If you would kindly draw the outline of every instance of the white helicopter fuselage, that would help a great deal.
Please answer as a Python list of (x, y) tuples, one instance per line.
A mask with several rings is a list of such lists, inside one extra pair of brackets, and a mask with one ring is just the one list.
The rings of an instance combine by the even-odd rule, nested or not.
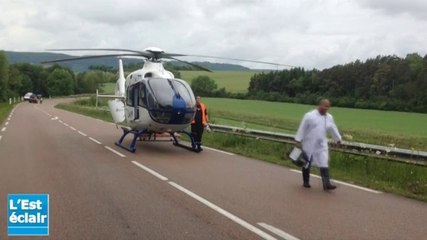
[(119, 62), (119, 78), (116, 84), (116, 96), (121, 96), (122, 98), (109, 101), (110, 108), (114, 121), (119, 124), (125, 122), (127, 126), (134, 130), (150, 132), (178, 132), (188, 128), (194, 115), (195, 109), (195, 100), (193, 92), (187, 82), (179, 79), (175, 79), (173, 74), (169, 71), (165, 70), (161, 61), (153, 61), (147, 60), (142, 69), (129, 73), (125, 80), (121, 59)]

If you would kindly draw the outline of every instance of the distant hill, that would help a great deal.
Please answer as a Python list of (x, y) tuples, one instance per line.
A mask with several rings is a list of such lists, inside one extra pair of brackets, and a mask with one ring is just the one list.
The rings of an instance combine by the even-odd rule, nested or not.
[[(6, 51), (10, 64), (19, 63), (23, 63), (40, 64), (40, 62), (45, 61), (59, 59), (70, 58), (75, 56), (64, 54), (59, 53), (41, 52), (24, 52)], [(83, 72), (88, 70), (89, 66), (93, 65), (102, 66), (107, 66), (117, 68), (117, 58), (102, 58), (98, 59), (93, 59), (74, 61), (66, 62), (59, 64), (70, 68), (76, 72)], [(239, 65), (235, 64), (217, 63), (212, 63), (207, 61), (205, 62), (192, 62), (202, 66), (214, 71), (249, 71), (252, 69)], [(142, 61), (138, 59), (123, 59), (125, 65), (130, 64), (139, 63)], [(170, 63), (177, 66), (182, 66), (186, 64), (175, 61), (171, 61)]]
[[(39, 52), (20, 52), (6, 51), (10, 64), (19, 63), (24, 63), (39, 64), (43, 61), (68, 58), (75, 57), (75, 56), (64, 54), (59, 53)], [(117, 68), (118, 63), (116, 58), (101, 58), (97, 59), (93, 59), (74, 61), (60, 63), (60, 65), (66, 66), (70, 68), (76, 72), (83, 72), (87, 70), (91, 65), (103, 65), (112, 67)], [(135, 59), (126, 59), (125, 62), (126, 64), (135, 63), (141, 62), (141, 60)]]
[[(197, 62), (190, 62), (196, 64), (214, 71), (251, 71), (252, 69), (239, 65), (235, 64), (221, 63), (215, 63), (209, 62), (207, 61), (199, 62), (195, 61)], [(183, 66), (185, 67), (189, 67), (188, 65), (177, 61), (170, 61), (171, 64), (179, 67)]]

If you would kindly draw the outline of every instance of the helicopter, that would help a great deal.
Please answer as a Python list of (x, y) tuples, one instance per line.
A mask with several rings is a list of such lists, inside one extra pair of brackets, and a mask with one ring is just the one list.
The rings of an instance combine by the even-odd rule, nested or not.
[[(163, 59), (172, 59), (192, 66), (201, 70), (211, 72), (210, 70), (196, 64), (181, 60), (175, 57), (189, 56), (233, 60), (285, 66), (291, 65), (280, 64), (267, 62), (232, 58), (227, 58), (210, 56), (166, 53), (161, 49), (157, 47), (149, 47), (141, 51), (125, 49), (100, 48), (92, 49), (88, 48), (76, 49), (47, 49), (50, 51), (99, 51), (122, 52), (117, 54), (92, 55), (47, 61), (42, 64), (47, 64), (78, 60), (111, 57), (117, 57), (119, 66), (119, 75), (116, 82), (114, 95), (97, 95), (97, 97), (104, 97), (109, 98), (108, 105), (115, 124), (123, 129), (123, 134), (115, 144), (131, 152), (136, 152), (136, 143), (138, 139), (144, 141), (156, 141), (159, 134), (168, 134), (174, 145), (188, 149), (195, 152), (199, 152), (192, 134), (186, 130), (190, 125), (196, 112), (196, 103), (194, 94), (191, 88), (187, 82), (181, 79), (175, 78), (172, 72), (166, 70), (163, 65)], [(130, 73), (125, 78), (122, 59), (123, 57), (144, 58), (144, 64), (142, 68)], [(181, 143), (177, 135), (182, 134), (187, 135), (190, 140), (190, 146)], [(124, 140), (129, 134), (133, 136), (129, 145), (124, 145)]]

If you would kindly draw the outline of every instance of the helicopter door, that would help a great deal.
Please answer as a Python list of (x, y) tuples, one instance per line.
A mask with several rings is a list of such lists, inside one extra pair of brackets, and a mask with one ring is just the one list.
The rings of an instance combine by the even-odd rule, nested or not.
[(127, 103), (126, 113), (127, 119), (133, 121), (139, 119), (139, 110), (138, 106), (139, 100), (139, 84), (135, 84), (128, 87), (127, 95), (127, 99), (126, 103)]
[(140, 119), (139, 118), (139, 105), (138, 107), (139, 99), (139, 84), (135, 84), (133, 87), (132, 92), (133, 90), (133, 99), (134, 115), (134, 120)]

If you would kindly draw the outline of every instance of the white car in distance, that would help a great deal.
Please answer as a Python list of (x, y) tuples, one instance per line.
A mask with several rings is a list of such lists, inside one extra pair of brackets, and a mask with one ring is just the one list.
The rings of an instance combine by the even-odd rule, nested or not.
[(24, 95), (23, 99), (24, 97), (24, 101), (29, 101), (31, 97), (33, 94), (32, 92), (28, 92)]

